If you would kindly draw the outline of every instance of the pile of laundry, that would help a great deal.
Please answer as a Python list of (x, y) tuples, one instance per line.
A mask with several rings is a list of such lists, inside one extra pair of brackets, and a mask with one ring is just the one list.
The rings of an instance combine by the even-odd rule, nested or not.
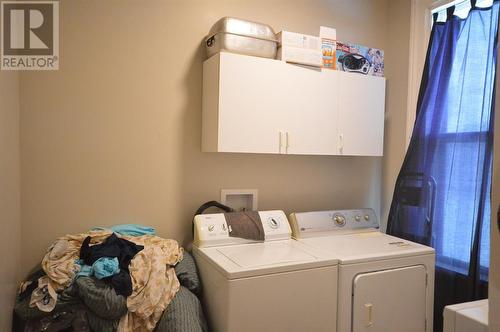
[[(25, 282), (21, 283), (15, 307), (16, 314), (25, 322), (23, 331), (117, 331), (121, 332), (154, 331), (166, 308), (182, 288), (176, 273), (176, 265), (183, 260), (184, 251), (175, 240), (169, 240), (156, 236), (153, 228), (138, 225), (128, 224), (114, 226), (109, 229), (103, 228), (95, 228), (86, 233), (68, 235), (58, 238), (48, 249), (41, 263), (41, 268), (31, 275)], [(189, 294), (189, 286), (193, 284), (193, 280), (187, 280), (186, 296), (191, 297), (200, 318), (198, 325), (205, 329), (200, 305), (195, 295)]]

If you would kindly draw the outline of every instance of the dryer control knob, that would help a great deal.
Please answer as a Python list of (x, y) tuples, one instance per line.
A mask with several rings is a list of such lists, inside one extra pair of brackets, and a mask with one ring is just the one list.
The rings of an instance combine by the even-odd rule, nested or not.
[(273, 229), (277, 229), (279, 226), (279, 221), (276, 219), (272, 217), (268, 219), (268, 223), (271, 228)]
[(368, 221), (370, 220), (370, 217), (367, 213), (364, 217), (365, 220)]
[(337, 214), (333, 216), (333, 221), (335, 222), (336, 226), (341, 227), (345, 226), (346, 222), (346, 220), (344, 216), (340, 214)]

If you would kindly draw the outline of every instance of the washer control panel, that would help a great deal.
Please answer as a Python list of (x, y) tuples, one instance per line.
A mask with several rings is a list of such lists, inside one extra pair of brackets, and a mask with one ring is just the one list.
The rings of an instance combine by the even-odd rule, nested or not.
[[(222, 213), (214, 214), (203, 214), (195, 216), (194, 223), (194, 244), (199, 247), (207, 247), (219, 245), (226, 245), (247, 243), (256, 242), (256, 241), (234, 237), (230, 236), (231, 228), (226, 219), (226, 214)], [(279, 210), (271, 211), (258, 211), (259, 215), (265, 235), (265, 241), (279, 240), (291, 238), (291, 229), (287, 218), (284, 212)]]
[(323, 233), (340, 232), (347, 232), (362, 229), (378, 229), (380, 226), (379, 221), (373, 209), (368, 209), (319, 211), (295, 213), (290, 214), (290, 219), (293, 235), (296, 238), (311, 236), (319, 236)]

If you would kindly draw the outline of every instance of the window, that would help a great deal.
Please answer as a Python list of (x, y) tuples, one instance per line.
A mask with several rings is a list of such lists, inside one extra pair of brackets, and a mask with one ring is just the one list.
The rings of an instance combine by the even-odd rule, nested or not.
[[(438, 17), (437, 21), (442, 22), (446, 20), (446, 9), (452, 6), (455, 6), (454, 15), (462, 18), (466, 18), (470, 10), (471, 6), (470, 0), (460, 0), (456, 1), (448, 1), (443, 5), (439, 5), (440, 1), (435, 1), (436, 5), (440, 6), (431, 10), (431, 13), (438, 13)], [(493, 0), (477, 0), (476, 5), (478, 7), (487, 7), (492, 6)]]
[[(455, 14), (460, 17), (466, 17), (470, 9), (470, 0), (412, 0), (412, 9), (410, 27), (410, 50), (407, 109), (407, 123), (406, 130), (407, 144), (409, 143), (413, 129), (415, 118), (415, 112), (425, 59), (433, 20), (432, 15), (437, 12), (438, 14), (438, 22), (443, 22), (446, 18), (446, 9), (455, 4)], [(493, 0), (477, 0), (476, 7), (488, 7), (492, 5)]]
[[(451, 69), (445, 103), (438, 106), (444, 109), (437, 133), (433, 138), (436, 149), (434, 165), (438, 165), (433, 172), (436, 182), (440, 183), (437, 196), (443, 198), (445, 203), (436, 209), (434, 218), (443, 222), (438, 224), (442, 237), (434, 243), (438, 253), (436, 265), (467, 275), (469, 271), (469, 262), (476, 222), (479, 213), (484, 212), (484, 221), (481, 233), (479, 264), (481, 268), (481, 279), (486, 280), (489, 263), (489, 224), (490, 214), (489, 189), (486, 195), (484, 209), (478, 206), (478, 199), (484, 186), (482, 174), (490, 174), (481, 168), (491, 166), (491, 151), (486, 148), (491, 141), (489, 129), (489, 116), (492, 104), (494, 78), (491, 74), (491, 67), (486, 57), (456, 56)], [(481, 49), (484, 45), (476, 45), (467, 38), (458, 38), (455, 42), (455, 54), (464, 55), (469, 53), (468, 48), (477, 47), (478, 54), (486, 54), (487, 49)], [(455, 6), (454, 16), (466, 18), (471, 8), (469, 0), (458, 3), (454, 2)], [(446, 21), (446, 10), (449, 6), (444, 6), (430, 12), (438, 14), (437, 23)], [(489, 29), (482, 27), (477, 27), (464, 25), (459, 33), (470, 33), (477, 29)], [(479, 7), (491, 6), (492, 1), (476, 1)], [(488, 178), (486, 187), (490, 188), (492, 179)], [(466, 80), (461, 79), (460, 75), (468, 75)]]

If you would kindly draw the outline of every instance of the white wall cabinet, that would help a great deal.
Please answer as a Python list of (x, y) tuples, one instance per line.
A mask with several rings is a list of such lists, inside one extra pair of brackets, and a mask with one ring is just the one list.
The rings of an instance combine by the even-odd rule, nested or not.
[(367, 76), (359, 74), (336, 71), (338, 85), (339, 123), (338, 129), (340, 154), (348, 155), (371, 156), (383, 156), (384, 119), (385, 107), (385, 78), (371, 76)]
[(383, 135), (385, 96), (385, 78), (328, 70), (322, 70), (288, 64), (282, 61), (225, 53), (220, 53), (205, 61), (203, 67), (203, 85), (202, 150), (208, 152), (224, 152), (329, 155), (354, 155), (381, 156), (383, 151)]

